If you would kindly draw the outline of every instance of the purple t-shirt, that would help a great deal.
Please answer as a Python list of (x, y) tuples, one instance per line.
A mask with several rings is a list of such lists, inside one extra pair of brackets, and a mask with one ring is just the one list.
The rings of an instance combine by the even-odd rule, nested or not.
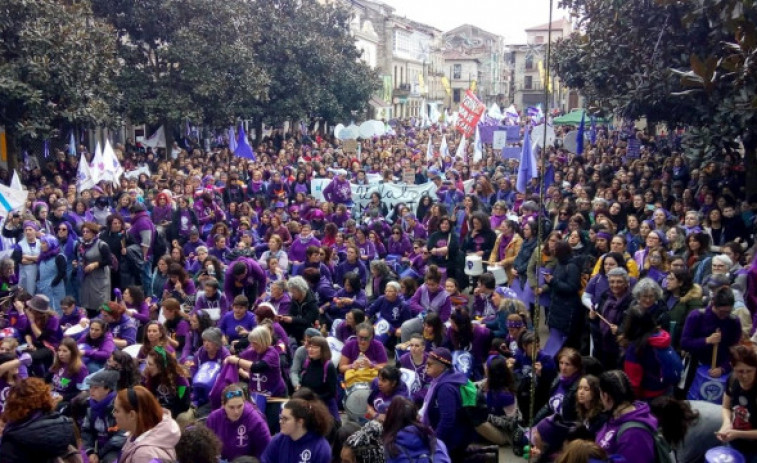
[(251, 348), (249, 348), (240, 354), (240, 358), (256, 363), (261, 361), (267, 364), (268, 367), (262, 372), (250, 372), (249, 387), (251, 393), (260, 393), (274, 397), (283, 397), (286, 393), (286, 387), (282, 377), (280, 363), (279, 355), (274, 347), (269, 347), (263, 354), (259, 354)]

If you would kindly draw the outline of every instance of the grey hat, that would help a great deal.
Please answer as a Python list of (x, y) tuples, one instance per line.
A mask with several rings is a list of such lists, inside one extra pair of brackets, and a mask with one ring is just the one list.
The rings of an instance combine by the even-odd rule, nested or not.
[(312, 337), (321, 336), (321, 332), (318, 329), (314, 328), (307, 328), (304, 333), (305, 336)]
[(215, 327), (205, 329), (202, 333), (202, 339), (213, 343), (219, 346), (219, 347), (223, 346), (223, 334), (220, 329)]
[(104, 369), (94, 374), (89, 380), (90, 387), (103, 387), (112, 391), (117, 389), (117, 386), (119, 378), (120, 377), (118, 371)]
[(38, 312), (45, 313), (50, 310), (50, 302), (48, 297), (44, 295), (34, 295), (31, 299), (27, 301), (26, 305), (33, 310)]

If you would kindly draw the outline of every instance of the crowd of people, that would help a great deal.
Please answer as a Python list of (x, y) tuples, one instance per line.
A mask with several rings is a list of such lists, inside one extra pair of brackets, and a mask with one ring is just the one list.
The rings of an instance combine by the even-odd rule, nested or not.
[[(360, 141), (359, 156), (329, 134), (279, 132), (253, 143), (257, 159), (236, 158), (221, 141), (208, 151), (196, 146), (154, 152), (130, 141), (115, 150), (126, 172), (142, 172), (81, 190), (76, 181), (81, 145), (77, 157), (58, 151), (21, 174), (29, 195), (26, 207), (3, 217), (0, 274), (0, 462), (41, 462), (79, 458), (90, 463), (195, 462), (433, 462), (493, 461), (504, 444), (536, 461), (697, 462), (710, 450), (741, 453), (747, 462), (757, 462), (757, 336), (757, 267), (753, 248), (757, 197), (747, 197), (743, 161), (737, 151), (694, 166), (680, 151), (680, 137), (600, 127), (584, 153), (576, 156), (558, 143), (539, 155), (540, 176), (520, 183), (518, 159), (505, 159), (487, 143), (480, 155), (469, 145), (460, 159), (441, 151), (442, 135), (453, 154), (461, 136), (444, 123), (421, 129), (409, 121), (391, 121), (392, 134)], [(354, 204), (351, 184), (401, 184), (434, 185), (415, 202), (388, 202), (378, 189), (366, 203)], [(329, 179), (322, 192), (310, 188), (315, 179)], [(637, 154), (628, 149), (629, 137), (642, 146)], [(531, 126), (526, 116), (519, 124), (522, 135)]]

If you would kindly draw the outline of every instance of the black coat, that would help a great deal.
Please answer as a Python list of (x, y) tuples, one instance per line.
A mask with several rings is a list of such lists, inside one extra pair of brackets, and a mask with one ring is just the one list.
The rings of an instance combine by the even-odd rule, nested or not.
[(583, 310), (579, 293), (581, 286), (581, 276), (580, 267), (571, 259), (565, 262), (558, 262), (552, 273), (552, 278), (548, 286), (550, 290), (551, 298), (547, 323), (550, 328), (554, 328), (567, 335), (583, 327), (580, 323)]
[(282, 323), (282, 325), (290, 336), (299, 342), (304, 339), (304, 333), (307, 328), (313, 327), (318, 318), (319, 310), (313, 292), (309, 289), (303, 301), (299, 302), (292, 298), (289, 313), (292, 318), (292, 323)]
[(5, 463), (25, 463), (29, 462), (42, 463), (53, 462), (56, 458), (67, 454), (69, 445), (77, 446), (73, 421), (69, 418), (56, 413), (41, 414), (19, 423), (10, 423), (5, 427), (0, 444), (0, 462)]

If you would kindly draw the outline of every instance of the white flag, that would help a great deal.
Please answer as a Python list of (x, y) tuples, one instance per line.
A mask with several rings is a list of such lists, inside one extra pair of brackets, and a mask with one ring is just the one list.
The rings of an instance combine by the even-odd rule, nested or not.
[(4, 209), (5, 213), (9, 213), (13, 210), (20, 209), (25, 206), (28, 195), (27, 191), (22, 189), (13, 189), (0, 183), (0, 209)]
[(164, 126), (160, 126), (150, 137), (142, 142), (142, 146), (153, 148), (153, 149), (160, 148), (167, 148)]
[(427, 147), (426, 156), (427, 161), (429, 161), (433, 160), (433, 143), (432, 145), (433, 134), (429, 133), (429, 139)]
[(116, 184), (124, 172), (124, 171), (110, 143), (110, 141), (106, 139), (105, 146), (102, 156), (103, 156), (104, 169), (103, 180)]
[(497, 103), (493, 103), (488, 112), (488, 116), (499, 121), (501, 121), (504, 117), (504, 116), (500, 108)]
[(457, 148), (455, 156), (455, 158), (460, 159), (465, 159), (465, 155), (466, 151), (465, 148), (467, 143), (466, 138), (461, 136), (460, 141)]
[(104, 177), (105, 173), (105, 168), (103, 156), (101, 147), (99, 141), (96, 144), (95, 154), (92, 161), (90, 165), (90, 170), (92, 179), (95, 184), (99, 183)]
[(14, 170), (10, 186), (13, 189), (19, 190), (23, 190), (24, 188), (21, 182), (18, 174), (16, 170), (14, 168)]
[(480, 132), (477, 124), (475, 132), (474, 145), (473, 163), (478, 162), (482, 160), (482, 144), (480, 136)]
[(83, 152), (80, 157), (77, 175), (77, 190), (80, 192), (89, 189), (93, 188), (96, 184), (93, 180), (91, 173), (90, 167)]
[(446, 157), (450, 156), (450, 153), (446, 138), (446, 135), (443, 135), (443, 136), (440, 148), (440, 152), (442, 156)]

